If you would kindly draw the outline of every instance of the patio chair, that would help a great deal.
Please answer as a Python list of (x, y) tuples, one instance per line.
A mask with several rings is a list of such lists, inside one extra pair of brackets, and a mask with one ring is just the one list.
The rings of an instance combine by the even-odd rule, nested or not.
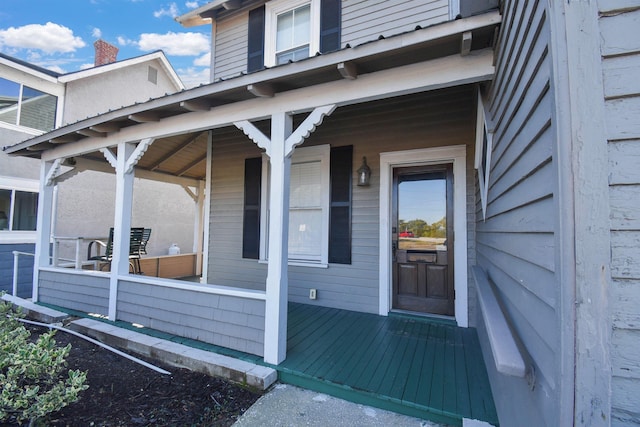
[[(130, 271), (135, 274), (143, 274), (140, 265), (140, 258), (142, 254), (146, 254), (146, 246), (151, 233), (151, 229), (137, 227), (131, 229), (130, 240), (129, 257)], [(106, 266), (111, 264), (113, 253), (113, 242), (114, 228), (110, 227), (109, 236), (107, 242), (96, 240), (91, 241), (88, 246), (87, 259), (101, 264), (100, 271)], [(96, 255), (92, 255), (92, 249), (95, 242), (96, 246)], [(104, 248), (104, 254), (101, 254), (101, 248)]]

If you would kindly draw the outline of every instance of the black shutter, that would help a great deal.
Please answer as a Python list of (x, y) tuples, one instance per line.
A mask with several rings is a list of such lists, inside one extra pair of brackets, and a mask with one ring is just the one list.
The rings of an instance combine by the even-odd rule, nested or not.
[(331, 263), (346, 264), (351, 264), (351, 211), (352, 189), (352, 146), (339, 147), (332, 148), (330, 156), (330, 179), (331, 181), (329, 239), (329, 248), (328, 261)]
[(335, 51), (340, 49), (341, 21), (341, 0), (321, 0), (320, 39), (320, 52), (325, 53)]
[(247, 73), (263, 69), (264, 67), (264, 49), (265, 27), (265, 8), (264, 5), (249, 12), (248, 43)]
[(243, 230), (243, 241), (242, 254), (243, 258), (258, 259), (260, 248), (260, 215), (262, 164), (262, 157), (245, 159), (244, 184), (244, 207)]

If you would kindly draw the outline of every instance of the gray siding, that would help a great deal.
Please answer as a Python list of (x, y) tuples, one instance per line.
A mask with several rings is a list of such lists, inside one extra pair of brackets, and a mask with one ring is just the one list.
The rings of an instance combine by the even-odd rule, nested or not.
[(67, 273), (63, 271), (58, 272), (50, 271), (40, 271), (39, 280), (39, 302), (55, 305), (64, 308), (103, 315), (108, 315), (109, 277), (106, 276), (102, 277), (94, 275), (79, 274)]
[(248, 11), (241, 14), (219, 22), (217, 24), (215, 38), (215, 57), (213, 81), (237, 76), (246, 71), (247, 65), (248, 23)]
[(426, 27), (449, 20), (449, 2), (445, 0), (433, 0), (427, 1), (419, 0), (342, 0), (342, 34), (341, 47), (345, 47), (349, 43), (352, 47), (370, 41), (375, 40), (380, 36), (388, 37), (392, 35), (414, 30), (417, 26)]
[[(378, 313), (379, 263), (379, 154), (383, 152), (451, 145), (467, 144), (471, 168), (474, 136), (474, 87), (462, 87), (453, 89), (340, 108), (324, 121), (308, 139), (304, 145), (329, 144), (333, 146), (354, 145), (353, 160), (352, 265), (330, 264), (327, 269), (295, 266), (289, 267), (289, 297), (290, 301), (329, 306), (344, 309)], [(266, 277), (266, 265), (241, 258), (244, 158), (260, 156), (260, 150), (239, 131), (232, 128), (214, 132), (213, 154), (210, 257), (209, 261), (210, 283), (263, 290)], [(362, 156), (366, 156), (372, 171), (372, 184), (369, 188), (356, 186), (355, 172), (361, 164)], [(474, 194), (473, 177), (469, 169), (468, 195), (470, 203), (468, 213), (472, 217)], [(310, 288), (318, 289), (318, 299), (313, 301), (308, 298)], [(470, 299), (471, 307), (474, 301), (473, 292)]]
[[(13, 251), (17, 251), (34, 254), (35, 252), (35, 244), (0, 244), (0, 294), (4, 291), (10, 294), (12, 293), (13, 286), (14, 258)], [(28, 256), (20, 255), (18, 259), (18, 267), (17, 296), (24, 298), (31, 298), (32, 294), (32, 284), (34, 257)]]
[(257, 355), (262, 356), (264, 347), (265, 302), (261, 300), (254, 300), (238, 297), (213, 294), (196, 290), (181, 289), (124, 281), (119, 283), (117, 319), (140, 324), (152, 329)]
[[(612, 425), (640, 424), (640, 313), (640, 231), (640, 152), (640, 99), (640, 40), (636, 37), (628, 37), (640, 27), (640, 11), (637, 3), (600, 0), (600, 15), (601, 46), (605, 105), (610, 170), (609, 181), (611, 232), (611, 263), (612, 284), (610, 303), (613, 330), (611, 338), (612, 388)], [(635, 10), (622, 10), (626, 6), (635, 6)]]
[[(348, 44), (353, 47), (363, 43), (376, 40), (381, 36), (387, 37), (405, 32), (412, 31), (418, 26), (425, 27), (444, 22), (449, 20), (449, 0), (342, 0), (342, 9), (341, 48)], [(214, 54), (215, 58), (213, 80), (230, 78), (246, 72), (247, 62), (248, 12), (243, 11), (235, 15), (220, 19), (217, 23), (215, 38)]]
[[(489, 91), (489, 118), (495, 125), (486, 221), (482, 220), (479, 196), (476, 229), (477, 261), (487, 272), (494, 283), (530, 364), (535, 368), (536, 384), (532, 391), (525, 380), (501, 375), (493, 369), (491, 355), (484, 352), (501, 424), (516, 425), (525, 420), (531, 425), (558, 425), (558, 420), (560, 323), (557, 308), (560, 285), (556, 267), (558, 257), (555, 234), (558, 226), (558, 210), (555, 194), (556, 172), (552, 155), (554, 140), (552, 128), (552, 94), (550, 90), (549, 26), (545, 6), (538, 2), (508, 1), (504, 4), (502, 29), (497, 48), (496, 74)], [(487, 348), (483, 324), (479, 329), (483, 348)]]

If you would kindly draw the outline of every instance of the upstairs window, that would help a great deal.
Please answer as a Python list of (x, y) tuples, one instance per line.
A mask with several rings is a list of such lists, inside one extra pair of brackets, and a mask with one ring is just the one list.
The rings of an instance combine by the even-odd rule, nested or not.
[(341, 14), (341, 0), (273, 0), (249, 12), (248, 31), (248, 46), (247, 69), (250, 72), (292, 61), (296, 61), (313, 56), (318, 52), (325, 53), (338, 50), (340, 46)]
[(319, 22), (320, 0), (282, 0), (269, 2), (265, 6), (265, 66), (277, 65), (306, 58), (319, 51), (319, 45), (320, 27)]
[(57, 97), (4, 78), (0, 78), (0, 121), (9, 124), (22, 126), (43, 131), (49, 131), (54, 128), (56, 115)]

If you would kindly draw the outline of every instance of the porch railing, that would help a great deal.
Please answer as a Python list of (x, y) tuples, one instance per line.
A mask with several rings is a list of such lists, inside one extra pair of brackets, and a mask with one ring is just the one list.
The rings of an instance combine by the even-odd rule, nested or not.
[[(53, 236), (54, 243), (52, 252), (53, 266), (69, 267), (71, 266), (80, 271), (84, 265), (93, 265), (95, 269), (96, 261), (82, 261), (82, 247), (84, 242), (88, 242), (96, 240), (101, 240), (106, 241), (108, 237), (93, 237), (71, 236)], [(67, 259), (59, 258), (60, 249), (59, 248), (61, 241), (75, 241), (75, 259)], [(62, 265), (60, 261), (66, 262)]]

